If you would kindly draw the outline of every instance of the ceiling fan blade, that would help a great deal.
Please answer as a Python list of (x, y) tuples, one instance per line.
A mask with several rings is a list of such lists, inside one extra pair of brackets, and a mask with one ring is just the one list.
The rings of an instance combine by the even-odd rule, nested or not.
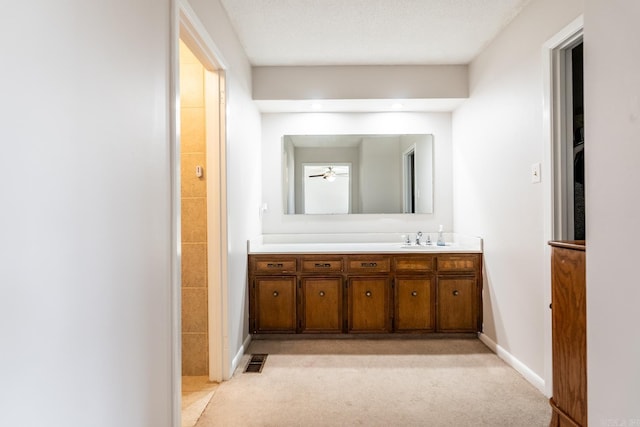
[(307, 177), (323, 177), (326, 175), (324, 174), (319, 174), (315, 175), (310, 175)]

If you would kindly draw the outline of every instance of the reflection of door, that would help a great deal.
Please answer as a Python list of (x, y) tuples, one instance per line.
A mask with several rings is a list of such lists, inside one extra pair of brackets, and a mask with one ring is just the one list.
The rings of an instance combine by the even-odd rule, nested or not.
[(403, 153), (403, 213), (416, 213), (415, 206), (415, 145), (414, 145)]
[(402, 152), (402, 195), (403, 213), (433, 213), (433, 142), (432, 135), (424, 135), (417, 138), (410, 135), (404, 139), (410, 139), (411, 144)]

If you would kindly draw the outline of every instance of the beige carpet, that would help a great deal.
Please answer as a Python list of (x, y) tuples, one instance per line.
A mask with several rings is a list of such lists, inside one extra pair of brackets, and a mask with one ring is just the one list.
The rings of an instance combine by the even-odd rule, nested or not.
[(546, 398), (476, 339), (467, 339), (416, 339), (372, 340), (368, 339), (328, 340), (253, 340), (248, 353), (269, 353), (262, 374), (242, 373), (250, 358), (246, 355), (232, 379), (220, 385), (196, 426), (422, 426), (548, 426), (551, 412)]

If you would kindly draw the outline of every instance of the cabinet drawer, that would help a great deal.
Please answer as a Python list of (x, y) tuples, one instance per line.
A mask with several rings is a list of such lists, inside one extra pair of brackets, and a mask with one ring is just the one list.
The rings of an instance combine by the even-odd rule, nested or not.
[(353, 272), (363, 273), (370, 272), (374, 273), (389, 272), (390, 270), (390, 258), (386, 257), (348, 257), (348, 271)]
[(254, 259), (254, 271), (261, 274), (268, 273), (295, 273), (297, 269), (297, 264), (295, 258), (276, 258), (270, 259), (263, 258), (259, 259)]
[(323, 273), (330, 272), (342, 272), (343, 268), (343, 262), (342, 258), (319, 258), (317, 259), (303, 258), (301, 262), (301, 268), (303, 272), (319, 272)]
[(453, 271), (458, 272), (462, 271), (467, 272), (476, 272), (478, 265), (478, 256), (474, 255), (443, 255), (437, 257), (437, 268), (439, 272), (444, 272)]
[(426, 272), (433, 271), (435, 266), (435, 256), (412, 256), (410, 257), (394, 257), (394, 267), (397, 272), (405, 272), (409, 273), (420, 272)]

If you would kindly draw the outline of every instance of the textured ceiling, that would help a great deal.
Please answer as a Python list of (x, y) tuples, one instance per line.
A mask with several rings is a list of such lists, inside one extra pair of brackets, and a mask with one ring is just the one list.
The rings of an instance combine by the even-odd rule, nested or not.
[(221, 0), (234, 26), (252, 64), (257, 66), (282, 65), (456, 64), (468, 64), (530, 0)]

